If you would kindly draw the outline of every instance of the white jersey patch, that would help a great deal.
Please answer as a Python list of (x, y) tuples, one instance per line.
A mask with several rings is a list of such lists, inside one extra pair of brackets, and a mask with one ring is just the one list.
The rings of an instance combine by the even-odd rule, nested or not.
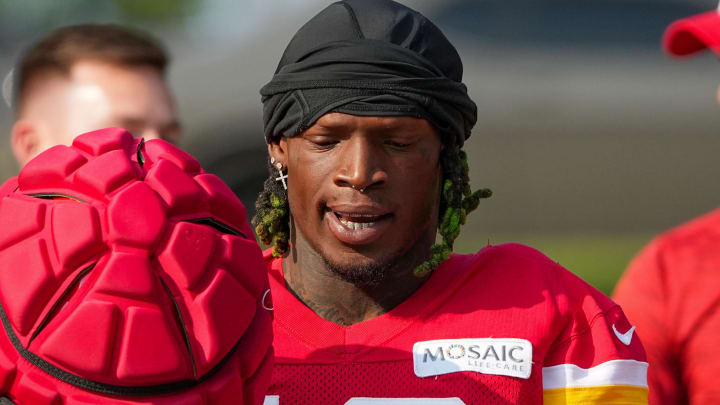
[(279, 395), (267, 395), (264, 400), (263, 405), (278, 405), (280, 404)]
[(352, 398), (344, 404), (347, 405), (466, 405), (463, 401), (458, 398)]
[(414, 372), (419, 377), (425, 377), (465, 371), (476, 372), (484, 374), (499, 375), (528, 379), (531, 373), (532, 365), (532, 345), (528, 340), (512, 338), (469, 338), (465, 339), (447, 339), (418, 342), (413, 345)]

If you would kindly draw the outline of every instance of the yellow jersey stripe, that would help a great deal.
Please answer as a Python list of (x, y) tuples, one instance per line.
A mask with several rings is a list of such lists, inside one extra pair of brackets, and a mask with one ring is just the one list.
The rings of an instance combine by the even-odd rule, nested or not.
[(578, 387), (552, 389), (543, 391), (543, 403), (546, 405), (647, 405), (648, 397), (648, 388), (635, 386), (613, 385), (608, 386)]

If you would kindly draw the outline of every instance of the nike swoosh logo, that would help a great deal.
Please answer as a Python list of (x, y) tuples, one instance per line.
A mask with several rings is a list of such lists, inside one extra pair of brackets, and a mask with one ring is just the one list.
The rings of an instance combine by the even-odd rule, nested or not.
[(624, 345), (629, 346), (632, 340), (633, 334), (636, 326), (632, 326), (627, 332), (621, 334), (616, 328), (614, 324), (612, 326), (613, 331), (618, 339), (624, 344)]

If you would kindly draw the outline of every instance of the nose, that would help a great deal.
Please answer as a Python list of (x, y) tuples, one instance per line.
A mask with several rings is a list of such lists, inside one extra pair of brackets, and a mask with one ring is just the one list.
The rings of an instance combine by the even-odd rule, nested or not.
[(339, 161), (338, 166), (334, 178), (334, 183), (340, 187), (351, 187), (358, 190), (366, 190), (370, 188), (381, 186), (387, 182), (388, 177), (383, 158), (383, 151), (375, 147), (372, 143), (365, 139), (354, 139), (347, 141), (338, 157)]

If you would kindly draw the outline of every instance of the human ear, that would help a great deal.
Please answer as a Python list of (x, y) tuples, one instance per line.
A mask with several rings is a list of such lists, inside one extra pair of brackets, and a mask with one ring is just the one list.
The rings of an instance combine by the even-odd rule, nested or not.
[(275, 141), (271, 141), (268, 145), (268, 151), (271, 161), (275, 166), (275, 163), (280, 163), (284, 166), (287, 166), (288, 156), (288, 146), (286, 138), (283, 137), (279, 140)]
[(11, 130), (10, 138), (11, 148), (16, 159), (22, 168), (25, 164), (30, 160), (36, 156), (40, 151), (40, 138), (37, 127), (32, 121), (21, 119), (16, 121)]

